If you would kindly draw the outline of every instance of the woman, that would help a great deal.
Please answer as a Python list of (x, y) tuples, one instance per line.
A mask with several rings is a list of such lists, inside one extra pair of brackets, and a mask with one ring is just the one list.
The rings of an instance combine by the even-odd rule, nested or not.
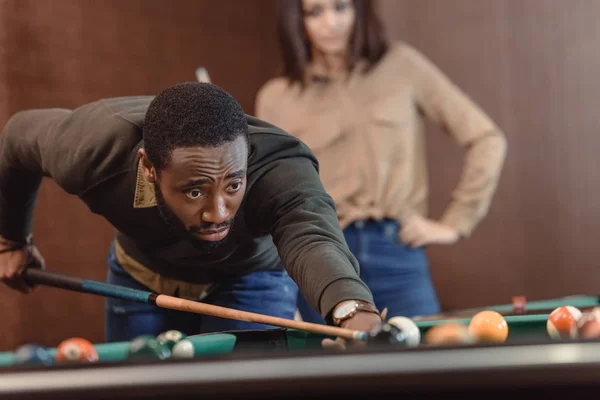
[[(430, 273), (424, 246), (435, 244), (453, 244), (463, 237), (468, 237), (487, 213), (500, 175), (506, 152), (506, 138), (493, 121), (420, 52), (404, 42), (387, 43), (372, 2), (365, 0), (290, 0), (279, 2), (279, 35), (283, 60), (283, 75), (266, 83), (259, 91), (256, 101), (256, 116), (279, 126), (303, 140), (317, 156), (324, 186), (334, 199), (347, 242), (361, 265), (361, 277), (372, 291), (379, 310), (387, 308), (389, 316), (429, 315), (441, 311)], [(428, 188), (424, 133), (424, 119), (428, 119), (443, 127), (466, 151), (464, 171), (450, 203), (439, 221), (427, 218)], [(299, 310), (304, 320), (323, 323), (323, 318), (300, 297)]]

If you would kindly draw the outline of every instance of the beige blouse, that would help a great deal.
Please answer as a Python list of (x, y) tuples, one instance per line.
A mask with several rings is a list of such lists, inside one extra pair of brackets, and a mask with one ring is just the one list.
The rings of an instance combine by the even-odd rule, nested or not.
[(312, 149), (319, 161), (321, 178), (325, 187), (336, 203), (342, 228), (356, 220), (390, 218), (401, 222), (412, 215), (426, 216), (428, 199), (428, 177), (423, 116), (441, 125), (456, 141), (467, 150), (463, 173), (440, 222), (455, 228), (464, 236), (469, 236), (480, 221), (487, 213), (500, 176), (506, 153), (506, 140), (501, 130), (474, 102), (418, 51), (405, 43), (393, 43), (383, 59), (367, 74), (360, 73), (364, 64), (339, 80), (307, 79), (308, 85), (303, 91), (298, 83), (290, 85), (285, 78), (277, 78), (268, 82), (259, 90), (256, 101), (256, 116), (281, 128), (298, 137)]

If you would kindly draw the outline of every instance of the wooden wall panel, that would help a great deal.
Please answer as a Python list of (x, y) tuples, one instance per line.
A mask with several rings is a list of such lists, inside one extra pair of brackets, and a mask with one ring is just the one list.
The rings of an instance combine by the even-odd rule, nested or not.
[[(0, 125), (4, 125), (9, 115), (22, 109), (42, 107), (73, 107), (105, 97), (158, 93), (161, 89), (179, 82), (195, 80), (194, 70), (201, 65), (207, 67), (213, 81), (236, 96), (247, 113), (253, 111), (255, 92), (272, 73), (272, 61), (277, 45), (271, 38), (274, 24), (273, 1), (201, 0), (2, 0), (0, 7)], [(76, 198), (65, 194), (52, 181), (43, 181), (34, 222), (35, 239), (46, 260), (49, 269), (103, 281), (106, 273), (106, 254), (114, 229), (102, 218), (93, 214)], [(0, 333), (0, 351), (15, 348), (22, 343), (35, 342), (53, 346), (66, 337), (82, 336), (96, 342), (103, 341), (103, 299), (92, 295), (71, 293), (49, 288), (40, 288), (30, 295), (20, 295), (1, 286), (0, 314), (2, 318)]]
[[(510, 302), (511, 296), (520, 294), (536, 299), (584, 293), (596, 294), (600, 283), (597, 261), (600, 257), (596, 240), (600, 209), (600, 185), (596, 152), (600, 147), (598, 102), (600, 61), (600, 29), (597, 23), (600, 3), (594, 0), (532, 0), (524, 1), (502, 0), (383, 0), (380, 4), (385, 23), (391, 38), (406, 41), (421, 50), (479, 103), (506, 132), (509, 149), (504, 172), (489, 215), (472, 237), (453, 247), (433, 247), (429, 249), (434, 276), (444, 307), (448, 309)], [(430, 126), (428, 135), (432, 217), (439, 217), (460, 174), (463, 152), (435, 126)]]
[[(600, 13), (600, 3), (594, 0), (492, 0), (381, 0), (382, 15), (391, 37), (408, 41), (427, 55), (492, 116), (507, 133), (509, 148), (505, 169), (490, 214), (471, 238), (451, 247), (430, 247), (429, 252), (436, 283), (445, 309), (485, 305), (510, 301), (511, 295), (524, 294), (532, 299), (596, 292), (600, 279), (595, 262), (599, 257), (594, 235), (599, 217), (596, 151), (600, 145), (597, 133), (600, 116), (595, 107), (600, 82), (595, 76), (600, 69), (599, 34), (595, 16)], [(115, 0), (0, 0), (0, 125), (17, 110), (34, 107), (73, 107), (103, 97), (155, 93), (162, 88), (181, 81), (194, 80), (193, 70), (201, 64), (207, 67), (213, 80), (237, 97), (246, 111), (252, 113), (256, 91), (274, 72), (278, 60), (273, 1)], [(50, 268), (95, 279), (104, 279), (106, 251), (112, 237), (112, 228), (101, 218), (90, 213), (78, 199), (66, 195), (51, 182), (43, 182), (33, 230)], [(101, 342), (103, 335), (103, 299), (43, 287), (26, 297), (0, 287), (2, 324), (0, 350), (13, 349), (21, 343), (36, 341), (52, 346), (65, 337), (77, 335)], [(429, 162), (431, 170), (431, 216), (439, 217), (459, 176), (463, 152), (435, 126), (428, 127)]]

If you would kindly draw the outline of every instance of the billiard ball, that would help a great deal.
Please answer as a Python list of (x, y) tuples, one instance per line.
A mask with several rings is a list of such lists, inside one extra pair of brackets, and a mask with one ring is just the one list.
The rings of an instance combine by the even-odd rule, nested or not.
[(509, 330), (508, 325), (504, 317), (498, 312), (491, 310), (483, 310), (474, 315), (468, 325), (469, 335), (477, 342), (500, 343), (505, 342), (508, 336)]
[(170, 348), (166, 343), (162, 343), (154, 338), (148, 337), (148, 335), (142, 335), (132, 340), (128, 349), (128, 360), (146, 360), (167, 359), (171, 357), (172, 353)]
[(577, 323), (582, 318), (582, 313), (578, 308), (571, 306), (560, 306), (553, 310), (550, 314), (547, 320), (547, 332), (552, 339), (573, 339), (578, 336)]
[(469, 334), (467, 326), (461, 323), (448, 321), (434, 326), (427, 330), (423, 338), (423, 342), (427, 345), (432, 346), (460, 345), (471, 344), (473, 341)]
[(183, 332), (176, 330), (170, 330), (160, 333), (156, 338), (159, 342), (167, 345), (171, 349), (173, 349), (174, 345), (181, 340), (185, 339), (187, 336)]
[(381, 330), (377, 333), (369, 337), (367, 341), (369, 345), (374, 347), (377, 346), (400, 345), (406, 345), (406, 336), (404, 332), (400, 329), (393, 325), (388, 323), (383, 323)]
[(95, 362), (99, 360), (99, 357), (97, 351), (91, 342), (83, 338), (77, 337), (70, 338), (63, 341), (56, 347), (55, 361), (60, 363), (73, 362)]
[(579, 337), (586, 339), (596, 339), (600, 338), (600, 307), (594, 307), (591, 311), (584, 313), (577, 323), (578, 338)]
[(193, 344), (188, 338), (181, 340), (176, 343), (175, 344), (172, 349), (172, 358), (183, 359), (193, 358), (195, 354), (195, 350)]
[(34, 344), (26, 344), (18, 348), (15, 353), (15, 360), (17, 364), (22, 365), (51, 365), (53, 361), (51, 356), (46, 347), (40, 345)]
[(513, 312), (516, 314), (521, 314), (525, 313), (526, 303), (526, 297), (524, 296), (515, 296), (512, 298)]
[(415, 347), (419, 345), (421, 341), (421, 333), (419, 328), (415, 322), (411, 319), (406, 317), (401, 316), (397, 316), (389, 319), (387, 323), (394, 326), (404, 333), (406, 345), (410, 347)]

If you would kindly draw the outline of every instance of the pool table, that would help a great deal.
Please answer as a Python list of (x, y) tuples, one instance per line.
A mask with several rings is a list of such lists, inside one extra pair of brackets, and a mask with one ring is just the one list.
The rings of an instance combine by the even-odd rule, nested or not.
[[(263, 353), (283, 350), (288, 351), (321, 349), (321, 340), (327, 336), (302, 331), (283, 329), (276, 329), (272, 330), (256, 330), (223, 332), (210, 334), (194, 335), (187, 337), (194, 346), (195, 359), (213, 356), (226, 355), (233, 353)], [(98, 353), (100, 363), (116, 363), (127, 362), (129, 342), (114, 342), (110, 343), (99, 343), (94, 345)], [(3, 369), (12, 367), (27, 368), (27, 366), (16, 366), (16, 354), (12, 352), (1, 352), (0, 357), (0, 374)], [(50, 348), (49, 353), (53, 358), (56, 352), (56, 348)], [(53, 368), (59, 365), (52, 365), (47, 368)]]
[[(539, 313), (532, 312), (522, 315), (505, 315), (510, 329), (508, 340), (502, 344), (475, 344), (433, 347), (424, 345), (413, 348), (394, 346), (357, 348), (341, 352), (322, 349), (320, 345), (323, 336), (307, 332), (284, 329), (226, 332), (191, 336), (197, 356), (188, 360), (132, 361), (126, 358), (128, 343), (105, 343), (96, 345), (100, 358), (99, 363), (37, 367), (14, 365), (14, 355), (10, 352), (0, 354), (0, 399), (49, 398), (80, 398), (93, 399), (138, 398), (167, 399), (178, 398), (229, 399), (330, 396), (378, 398), (408, 394), (412, 398), (433, 398), (451, 393), (469, 397), (527, 394), (528, 398), (547, 398), (548, 394), (574, 397), (591, 390), (600, 391), (600, 340), (551, 340), (546, 331), (546, 320), (551, 309), (561, 305), (578, 305), (582, 310), (594, 306), (591, 296), (586, 303), (578, 303), (569, 298), (556, 300)], [(462, 318), (440, 316), (436, 319), (416, 321), (423, 335), (432, 327), (450, 320), (468, 323), (469, 317), (478, 311), (474, 309), (461, 314)]]
[(414, 319), (423, 334), (432, 327), (441, 323), (450, 321), (450, 320), (467, 325), (472, 317), (478, 312), (485, 310), (491, 310), (496, 311), (503, 315), (507, 322), (509, 329), (508, 342), (520, 342), (546, 340), (550, 339), (547, 330), (546, 322), (551, 312), (558, 307), (568, 305), (579, 308), (583, 312), (589, 312), (594, 308), (600, 306), (600, 297), (596, 296), (580, 295), (553, 299), (527, 302), (525, 310), (520, 312), (513, 312), (513, 304), (507, 304), (497, 305), (481, 308), (474, 308), (424, 317), (417, 317)]
[(578, 308), (582, 311), (588, 311), (595, 307), (600, 306), (600, 296), (582, 295), (575, 295), (559, 298), (532, 301), (526, 302), (524, 311), (515, 311), (513, 304), (504, 304), (482, 307), (484, 308), (476, 308), (464, 309), (452, 312), (445, 312), (441, 314), (415, 318), (416, 320), (421, 321), (455, 318), (467, 318), (480, 311), (484, 310), (491, 310), (496, 311), (505, 316), (522, 315), (536, 315), (545, 314), (549, 315), (555, 308), (562, 306), (570, 305)]

